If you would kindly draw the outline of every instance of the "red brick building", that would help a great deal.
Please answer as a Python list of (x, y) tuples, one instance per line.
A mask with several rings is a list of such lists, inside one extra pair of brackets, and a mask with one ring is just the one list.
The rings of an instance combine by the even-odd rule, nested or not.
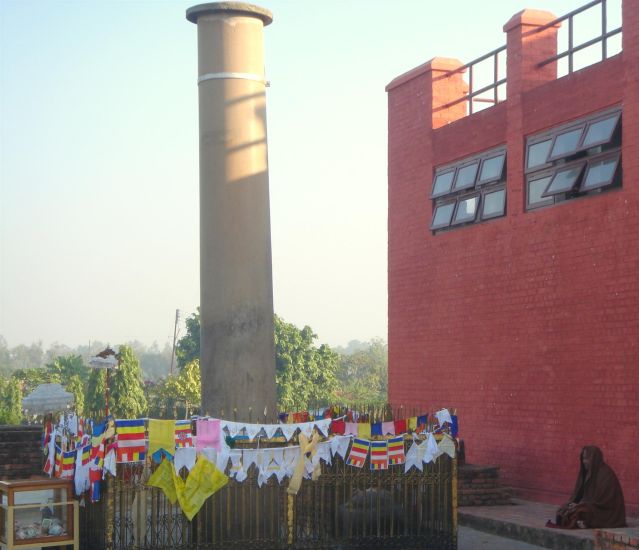
[(623, 0), (622, 52), (557, 79), (557, 31), (570, 23), (548, 13), (525, 9), (506, 22), (507, 100), (469, 116), (466, 86), (458, 60), (436, 58), (394, 79), (387, 87), (389, 111), (389, 310), (389, 398), (392, 403), (457, 407), (469, 462), (500, 465), (503, 481), (528, 498), (560, 503), (571, 491), (577, 474), (579, 449), (586, 444), (598, 444), (621, 480), (629, 513), (639, 513), (639, 11), (636, 0)]

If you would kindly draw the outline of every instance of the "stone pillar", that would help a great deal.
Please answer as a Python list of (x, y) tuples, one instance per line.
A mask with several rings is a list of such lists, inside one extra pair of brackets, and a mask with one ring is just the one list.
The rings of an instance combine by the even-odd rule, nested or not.
[(269, 416), (276, 412), (275, 365), (269, 198), (263, 42), (263, 28), (272, 21), (272, 14), (266, 9), (238, 2), (220, 2), (193, 6), (186, 11), (186, 18), (198, 26), (198, 62), (200, 165), (200, 229), (201, 347), (202, 401), (203, 412), (233, 418), (234, 408), (240, 421), (249, 421), (249, 407), (253, 408), (253, 420), (266, 409)]

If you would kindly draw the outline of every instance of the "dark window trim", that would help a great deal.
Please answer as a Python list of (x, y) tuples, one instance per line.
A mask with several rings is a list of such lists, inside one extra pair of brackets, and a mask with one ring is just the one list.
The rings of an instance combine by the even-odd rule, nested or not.
[[(613, 139), (614, 135), (618, 128), (621, 116), (621, 111), (619, 111), (610, 113), (600, 116), (595, 119), (591, 120), (587, 123), (586, 128), (584, 132), (580, 141), (579, 150), (585, 150), (593, 148), (599, 146), (607, 144)], [(589, 129), (592, 125), (607, 119), (616, 115), (616, 120), (614, 126), (609, 138), (592, 143), (588, 145), (584, 145), (584, 141)]]
[[(496, 182), (502, 180), (505, 168), (506, 160), (506, 150), (498, 152), (494, 155), (482, 157), (476, 180), (476, 186), (485, 185), (489, 183)], [(502, 157), (501, 168), (498, 176), (482, 180), (481, 177), (481, 173), (485, 162), (499, 157)]]
[[(452, 193), (453, 186), (455, 182), (456, 178), (456, 173), (457, 168), (458, 167), (454, 166), (436, 173), (433, 179), (431, 193), (430, 197), (433, 198), (441, 197)], [(453, 178), (451, 182), (451, 187), (447, 191), (443, 192), (439, 192), (438, 194), (434, 194), (435, 184), (438, 177), (445, 174), (450, 172), (454, 173), (453, 174)]]
[[(481, 162), (481, 158), (476, 158), (472, 160), (464, 163), (457, 166), (456, 172), (452, 186), (450, 192), (453, 193), (464, 191), (466, 191), (475, 187), (479, 173), (479, 170)], [(464, 169), (473, 165), (476, 165), (475, 175), (471, 183), (466, 185), (463, 187), (457, 187), (457, 182), (460, 172)]]
[(542, 201), (538, 201), (534, 203), (530, 203), (530, 183), (539, 180), (549, 177), (552, 179), (555, 169), (552, 168), (537, 172), (533, 174), (529, 174), (526, 179), (526, 210), (531, 210), (547, 206), (554, 204), (554, 197), (549, 197)]
[[(546, 198), (571, 192), (578, 188), (581, 184), (581, 179), (584, 173), (584, 169), (588, 163), (583, 160), (582, 161), (562, 165), (554, 169), (554, 172), (546, 188), (542, 194), (542, 198)], [(558, 174), (576, 169), (579, 168), (579, 172), (573, 183), (571, 188), (553, 191), (549, 191), (549, 190)]]
[[(611, 136), (612, 140), (622, 117), (622, 109), (621, 105), (617, 105), (570, 122), (565, 123), (531, 135), (525, 139), (525, 151), (524, 168), (525, 174), (536, 172), (547, 168), (553, 166), (553, 160), (549, 160), (544, 164), (528, 168), (528, 151), (530, 146), (547, 140), (552, 140), (551, 146), (548, 153), (550, 156), (554, 143), (555, 137), (572, 129), (575, 129), (582, 125), (588, 125), (609, 117), (614, 114), (618, 114), (616, 126)], [(587, 131), (587, 127), (582, 133), (580, 140), (578, 149), (572, 153), (563, 155), (554, 159), (554, 162), (566, 156), (601, 145), (608, 143), (608, 141), (596, 144), (588, 145), (585, 149), (582, 145)]]
[[(482, 188), (482, 195), (480, 200), (479, 217), (480, 221), (492, 219), (505, 216), (507, 213), (507, 195), (505, 185), (496, 187), (488, 188)], [(484, 207), (486, 203), (485, 196), (500, 191), (504, 191), (504, 197), (503, 208), (500, 213), (485, 215), (484, 212)]]
[[(442, 201), (435, 204), (433, 210), (432, 214), (432, 218), (430, 228), (432, 230), (436, 230), (452, 226), (452, 221), (454, 217), (456, 209), (456, 205), (457, 199)], [(436, 225), (435, 226), (434, 221), (437, 209), (444, 206), (448, 205), (453, 203), (453, 209), (449, 223)]]
[[(621, 152), (619, 150), (613, 154), (606, 154), (600, 155), (589, 160), (580, 185), (580, 191), (586, 193), (595, 190), (610, 186), (614, 183), (616, 175), (619, 169), (621, 160)], [(588, 173), (590, 171), (591, 165), (614, 158), (616, 160), (615, 167), (611, 177), (605, 183), (601, 183), (587, 188), (584, 188)]]
[[(479, 213), (481, 205), (481, 192), (477, 191), (469, 194), (457, 197), (456, 203), (450, 225), (451, 227), (461, 225), (475, 223), (478, 218)], [(461, 203), (474, 197), (478, 199), (477, 205), (473, 219), (467, 219), (456, 221), (457, 214)]]
[[(559, 132), (554, 135), (552, 143), (546, 161), (550, 163), (567, 157), (573, 155), (579, 151), (579, 146), (583, 138), (586, 125), (585, 123), (581, 124), (582, 125), (577, 125), (573, 128), (566, 129), (565, 131)], [(574, 148), (568, 151), (553, 156), (552, 152), (555, 146), (556, 141), (560, 136), (577, 131), (579, 129), (581, 133)]]

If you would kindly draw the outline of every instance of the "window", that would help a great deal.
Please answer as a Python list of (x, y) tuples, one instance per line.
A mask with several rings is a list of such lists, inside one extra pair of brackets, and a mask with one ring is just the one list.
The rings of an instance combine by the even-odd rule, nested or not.
[(437, 231), (467, 225), (503, 216), (506, 212), (506, 192), (505, 188), (506, 168), (506, 150), (502, 147), (463, 159), (453, 165), (448, 165), (437, 169), (433, 181), (431, 195), (433, 202), (433, 214), (430, 230)]
[(548, 132), (528, 138), (526, 150), (526, 179), (527, 183), (526, 206), (528, 210), (550, 205), (566, 200), (601, 192), (621, 185), (621, 111), (616, 109), (594, 115), (554, 129)]

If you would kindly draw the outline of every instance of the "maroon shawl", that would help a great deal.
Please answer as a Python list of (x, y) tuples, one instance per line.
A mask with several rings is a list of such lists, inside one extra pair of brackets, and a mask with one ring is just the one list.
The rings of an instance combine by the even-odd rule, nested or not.
[[(562, 527), (575, 528), (579, 520), (583, 521), (587, 528), (612, 528), (625, 526), (625, 508), (622, 490), (619, 482), (613, 470), (604, 462), (602, 450), (595, 446), (585, 446), (580, 454), (580, 470), (573, 493), (568, 503), (559, 509), (558, 514), (559, 523)], [(582, 458), (584, 454), (590, 457), (591, 465), (589, 471), (585, 468)], [(570, 511), (567, 506), (572, 503), (577, 504)]]

